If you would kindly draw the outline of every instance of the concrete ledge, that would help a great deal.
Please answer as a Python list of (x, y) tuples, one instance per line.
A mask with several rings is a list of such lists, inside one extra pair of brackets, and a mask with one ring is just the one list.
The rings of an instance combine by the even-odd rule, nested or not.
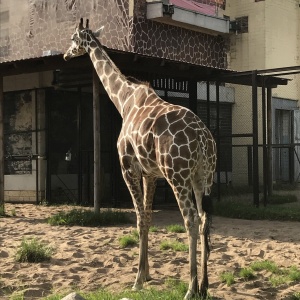
[[(222, 34), (229, 34), (229, 20), (213, 16), (207, 15), (197, 12), (189, 10), (173, 5), (167, 5), (162, 2), (164, 1), (158, 1), (154, 2), (147, 2), (147, 19), (180, 27), (186, 28), (192, 30), (211, 34), (215, 35)], [(168, 8), (166, 11), (166, 6)]]
[[(5, 190), (4, 193), (4, 198), (5, 202), (9, 202), (28, 203), (36, 203), (36, 191), (34, 190)], [(39, 199), (44, 199), (45, 195), (45, 191), (39, 191)]]

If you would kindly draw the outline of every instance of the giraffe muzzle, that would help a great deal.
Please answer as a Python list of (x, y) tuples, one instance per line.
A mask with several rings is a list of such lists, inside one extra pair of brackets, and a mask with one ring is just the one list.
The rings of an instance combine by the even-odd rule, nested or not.
[(63, 58), (65, 61), (69, 61), (71, 58), (66, 52), (63, 56)]

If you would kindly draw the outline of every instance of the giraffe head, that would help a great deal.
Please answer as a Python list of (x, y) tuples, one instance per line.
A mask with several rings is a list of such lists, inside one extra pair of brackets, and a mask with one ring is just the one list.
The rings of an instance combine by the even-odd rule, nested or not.
[(84, 29), (83, 24), (83, 18), (81, 18), (78, 26), (76, 26), (75, 31), (71, 37), (72, 43), (70, 47), (63, 56), (66, 61), (74, 57), (80, 56), (85, 54), (87, 51), (88, 45), (91, 40), (90, 36), (92, 35), (95, 37), (99, 37), (104, 27), (105, 26), (103, 26), (95, 32), (92, 32), (89, 28), (89, 21), (87, 18), (86, 22), (86, 26)]

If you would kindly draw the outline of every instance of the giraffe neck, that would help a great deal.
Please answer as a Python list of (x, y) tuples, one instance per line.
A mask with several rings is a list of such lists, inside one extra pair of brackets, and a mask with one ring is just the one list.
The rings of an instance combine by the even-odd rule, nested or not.
[(86, 46), (86, 50), (89, 54), (92, 62), (97, 73), (109, 97), (123, 118), (124, 114), (124, 108), (126, 99), (133, 91), (130, 83), (110, 58), (97, 39), (90, 35), (91, 42)]

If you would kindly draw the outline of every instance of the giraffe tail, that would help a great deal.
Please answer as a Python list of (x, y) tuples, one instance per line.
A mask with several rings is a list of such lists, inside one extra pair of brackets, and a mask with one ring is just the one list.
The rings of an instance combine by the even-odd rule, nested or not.
[(206, 195), (203, 195), (202, 202), (202, 208), (206, 214), (206, 221), (203, 228), (205, 240), (205, 245), (207, 252), (207, 258), (209, 257), (211, 249), (210, 230), (212, 223), (213, 204), (210, 196)]

